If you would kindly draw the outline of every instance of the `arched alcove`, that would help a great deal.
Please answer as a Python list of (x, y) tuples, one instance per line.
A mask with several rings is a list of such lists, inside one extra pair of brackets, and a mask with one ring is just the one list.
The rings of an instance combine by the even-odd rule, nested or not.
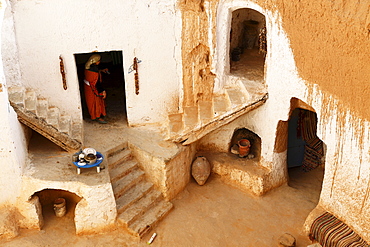
[(238, 143), (239, 140), (243, 139), (247, 139), (250, 143), (250, 151), (249, 153), (253, 155), (253, 159), (258, 160), (256, 161), (260, 160), (261, 152), (261, 139), (258, 135), (251, 131), (245, 128), (239, 128), (234, 131), (232, 138), (230, 142), (229, 151), (232, 152), (233, 146), (235, 149), (235, 147)]
[[(76, 206), (82, 198), (71, 192), (65, 190), (53, 189), (45, 189), (40, 191), (36, 192), (30, 197), (30, 201), (35, 198), (38, 197), (36, 208), (36, 210), (40, 209), (39, 215), (39, 219), (41, 223), (42, 229), (47, 230), (52, 230), (56, 227), (61, 228), (74, 234), (76, 231), (74, 219), (75, 215), (75, 210)], [(66, 203), (65, 205), (66, 209), (66, 214), (62, 217), (57, 217), (54, 210), (54, 204), (57, 198), (64, 198)]]
[(319, 199), (320, 194), (324, 177), (324, 172), (325, 154), (324, 156), (325, 144), (317, 135), (317, 126), (318, 120), (317, 115), (314, 109), (299, 99), (293, 98), (291, 101), (291, 107), (287, 130), (287, 160), (288, 182), (290, 186), (304, 190), (310, 187), (310, 196), (315, 197), (314, 201)]
[(267, 51), (266, 28), (266, 23), (265, 16), (258, 11), (248, 8), (240, 8), (232, 12), (232, 19), (230, 29), (230, 43), (229, 47), (230, 59), (230, 74), (245, 77), (250, 80), (255, 81), (260, 81), (264, 80), (264, 72), (265, 56)]

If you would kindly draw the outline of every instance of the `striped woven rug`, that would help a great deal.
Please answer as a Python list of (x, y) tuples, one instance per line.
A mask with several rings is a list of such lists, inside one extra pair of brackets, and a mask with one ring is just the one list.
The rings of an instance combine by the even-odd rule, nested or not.
[(310, 239), (315, 240), (320, 243), (324, 247), (368, 247), (370, 246), (357, 234), (345, 224), (329, 213), (327, 212), (315, 219), (310, 229)]

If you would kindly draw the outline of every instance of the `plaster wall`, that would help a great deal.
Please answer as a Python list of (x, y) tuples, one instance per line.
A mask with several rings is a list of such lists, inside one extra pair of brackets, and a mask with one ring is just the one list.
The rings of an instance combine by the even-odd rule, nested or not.
[(9, 0), (5, 0), (1, 2), (5, 5), (3, 5), (4, 15), (2, 20), (1, 39), (1, 49), (3, 61), (4, 68), (4, 72), (8, 87), (13, 86), (21, 86), (21, 73), (19, 65), (18, 48), (16, 40), (15, 33), (14, 20), (12, 10), (10, 6), (11, 4)]
[(61, 181), (54, 181), (37, 179), (31, 176), (23, 176), (22, 183), (22, 190), (17, 202), (17, 207), (21, 215), (19, 225), (21, 228), (40, 229), (40, 219), (36, 204), (30, 198), (34, 193), (46, 189), (55, 189), (68, 191), (74, 193), (82, 198), (80, 202), (76, 205), (74, 218), (76, 230), (76, 234), (95, 233), (99, 233), (103, 230), (113, 226), (117, 215), (116, 205), (111, 185), (109, 182), (95, 185), (88, 185), (84, 183), (73, 181), (69, 182)]
[(174, 199), (177, 194), (184, 190), (187, 184), (189, 183), (191, 175), (191, 166), (196, 154), (196, 145), (195, 143), (180, 149), (176, 156), (172, 159), (166, 162), (166, 168), (165, 172), (166, 176), (166, 184), (167, 190), (165, 194), (166, 198), (170, 199)]
[[(227, 153), (232, 134), (235, 129), (245, 127), (260, 136), (262, 141), (261, 160), (260, 164), (271, 171), (270, 176), (271, 188), (283, 181), (286, 176), (286, 150), (280, 150), (275, 147), (275, 142), (279, 121), (287, 121), (289, 117), (291, 97), (295, 97), (310, 105), (316, 111), (318, 118), (318, 137), (323, 140), (327, 147), (326, 154), (325, 173), (322, 191), (319, 204), (326, 210), (332, 213), (345, 222), (366, 240), (370, 240), (369, 218), (370, 204), (369, 196), (370, 186), (370, 151), (369, 122), (353, 111), (351, 105), (343, 104), (343, 100), (335, 94), (324, 90), (320, 85), (320, 80), (314, 82), (302, 79), (292, 48), (288, 34), (283, 28), (281, 14), (276, 10), (270, 12), (253, 3), (246, 1), (219, 1), (217, 18), (216, 67), (216, 88), (221, 89), (229, 83), (229, 57), (227, 53), (229, 49), (229, 32), (231, 12), (238, 8), (253, 8), (266, 16), (268, 52), (266, 59), (265, 78), (268, 88), (269, 98), (265, 104), (257, 109), (250, 112), (203, 138), (199, 146), (205, 149), (212, 148)], [(365, 92), (367, 85), (363, 85)], [(348, 44), (352, 43), (349, 39)]]
[(257, 109), (248, 113), (216, 131), (203, 139), (199, 145), (203, 146), (216, 147), (219, 151), (227, 152), (234, 130), (240, 128), (246, 128), (252, 131), (261, 137), (262, 142), (261, 151), (261, 156), (264, 161), (267, 168), (272, 168), (276, 128), (279, 120), (287, 120), (290, 108), (290, 99), (293, 97), (304, 98), (304, 93), (307, 87), (299, 77), (295, 69), (294, 57), (289, 45), (289, 41), (281, 26), (281, 21), (276, 14), (268, 11), (253, 3), (245, 1), (225, 1), (218, 6), (217, 27), (216, 59), (217, 61), (216, 65), (218, 88), (222, 88), (228, 85), (233, 81), (229, 71), (229, 58), (228, 54), (229, 38), (229, 30), (231, 23), (231, 17), (232, 11), (241, 8), (251, 8), (256, 10), (265, 15), (268, 40), (268, 52), (265, 62), (265, 78), (268, 89), (269, 97), (266, 103)]
[[(27, 87), (35, 88), (40, 95), (49, 99), (50, 103), (69, 113), (77, 119), (81, 117), (79, 89), (75, 62), (73, 54), (100, 51), (123, 50), (123, 62), (126, 84), (127, 112), (129, 125), (138, 125), (162, 122), (166, 119), (168, 111), (174, 111), (178, 105), (178, 91), (181, 75), (181, 58), (180, 51), (181, 19), (174, 0), (170, 1), (128, 1), (110, 0), (102, 2), (80, 1), (69, 0), (65, 1), (52, 0), (46, 1), (30, 0), (32, 1), (11, 1), (11, 9), (14, 17), (15, 35), (10, 31), (4, 39), (5, 46), (14, 47), (14, 36), (18, 49), (19, 65), (21, 69), (21, 84)], [(138, 65), (140, 89), (139, 96), (135, 94), (134, 73), (128, 73), (135, 57), (142, 61)], [(59, 54), (64, 60), (68, 90), (63, 90), (59, 64)], [(4, 54), (3, 61), (11, 61), (12, 56), (16, 55), (16, 50), (12, 48), (11, 52)], [(14, 72), (8, 74), (9, 79), (19, 74)], [(7, 63), (6, 67), (13, 69), (11, 65)], [(12, 22), (10, 16), (6, 21)], [(11, 23), (6, 25), (11, 29)]]
[[(0, 184), (0, 205), (14, 205), (16, 200), (16, 196), (20, 194), (21, 174), (26, 162), (26, 156), (27, 152), (26, 147), (26, 138), (25, 131), (17, 120), (17, 116), (13, 109), (9, 104), (7, 90), (7, 82), (5, 78), (3, 62), (0, 59), (0, 118), (2, 119), (0, 127), (0, 157), (1, 161)], [(0, 17), (3, 17), (5, 9), (4, 1), (1, 0)]]
[(360, 118), (344, 107), (334, 96), (326, 94), (318, 87), (314, 87), (311, 92), (308, 102), (317, 109), (319, 119), (318, 128), (318, 132), (327, 147), (326, 153), (325, 174), (322, 191), (320, 198), (319, 206), (333, 214), (351, 227), (368, 242), (370, 242), (370, 201), (369, 197), (370, 187), (370, 122)]
[[(3, 119), (0, 129), (0, 154), (1, 162), (0, 185), (0, 204), (15, 204), (16, 196), (20, 194), (21, 174), (26, 162), (27, 149), (26, 138), (24, 130), (18, 121), (17, 116), (13, 109), (9, 104), (6, 89), (0, 93), (0, 118)], [(1, 84), (4, 88), (4, 84)]]
[(172, 155), (168, 155), (170, 151), (169, 149), (167, 156), (159, 155), (155, 152), (152, 151), (148, 152), (141, 148), (140, 145), (129, 143), (129, 146), (134, 156), (139, 162), (140, 167), (144, 170), (147, 177), (156, 187), (160, 191), (166, 200), (171, 200), (184, 189), (190, 180), (191, 170), (191, 165), (194, 159), (196, 152), (196, 143), (186, 146), (178, 146)]

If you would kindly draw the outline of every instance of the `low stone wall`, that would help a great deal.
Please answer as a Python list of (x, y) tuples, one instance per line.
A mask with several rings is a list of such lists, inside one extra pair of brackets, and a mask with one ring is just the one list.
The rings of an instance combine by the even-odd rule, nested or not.
[(2, 207), (0, 211), (0, 220), (1, 224), (0, 227), (0, 239), (3, 239), (8, 240), (18, 236), (19, 232), (19, 228), (17, 220), (17, 216), (15, 211), (16, 210), (8, 207)]
[[(183, 146), (179, 145), (176, 153), (172, 153), (172, 156), (163, 157), (159, 153), (151, 152), (130, 142), (129, 146), (134, 156), (138, 161), (140, 167), (144, 170), (147, 177), (162, 193), (166, 200), (172, 200), (177, 194), (183, 190), (190, 180), (190, 171), (192, 162), (196, 152), (196, 145), (192, 144), (187, 146)], [(170, 148), (168, 153), (171, 153)]]
[(73, 179), (66, 179), (62, 181), (43, 180), (30, 176), (24, 176), (22, 184), (22, 192), (17, 202), (17, 207), (21, 216), (19, 220), (19, 227), (31, 229), (41, 229), (43, 224), (42, 211), (41, 205), (37, 197), (33, 195), (37, 192), (48, 189), (62, 190), (73, 193), (81, 198), (81, 201), (77, 203), (75, 210), (75, 216), (74, 220), (76, 229), (76, 234), (82, 234), (99, 233), (103, 229), (111, 227), (115, 222), (117, 214), (115, 201), (108, 173), (103, 171), (93, 179), (95, 183), (86, 183), (86, 181), (89, 177), (79, 175), (80, 181), (73, 181)]

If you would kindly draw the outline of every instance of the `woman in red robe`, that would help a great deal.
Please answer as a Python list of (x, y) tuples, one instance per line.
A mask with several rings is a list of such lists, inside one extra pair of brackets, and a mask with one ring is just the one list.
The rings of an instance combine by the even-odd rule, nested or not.
[(99, 88), (97, 84), (101, 81), (101, 75), (98, 66), (100, 62), (101, 56), (97, 54), (93, 54), (85, 64), (85, 76), (84, 85), (85, 97), (87, 105), (88, 110), (92, 120), (98, 122), (102, 124), (108, 123), (103, 119), (106, 115), (105, 104), (106, 93), (105, 90), (98, 90)]

